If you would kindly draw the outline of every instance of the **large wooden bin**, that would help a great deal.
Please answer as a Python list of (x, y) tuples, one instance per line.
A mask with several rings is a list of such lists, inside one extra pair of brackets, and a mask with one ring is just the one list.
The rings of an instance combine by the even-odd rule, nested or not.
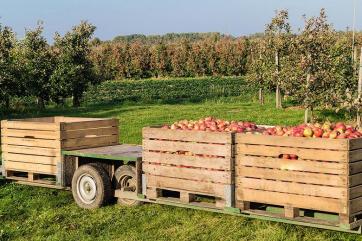
[(234, 198), (233, 192), (234, 188), (233, 183), (233, 139), (231, 133), (223, 133), (167, 129), (147, 127), (143, 129), (143, 160), (142, 164), (144, 183), (146, 191), (145, 195), (150, 199), (165, 198), (166, 191), (173, 191), (177, 193), (180, 202), (188, 203), (193, 202), (198, 195), (205, 195), (215, 198), (215, 207), (232, 207)]
[[(250, 209), (251, 202), (270, 204), (284, 207), (284, 217), (289, 218), (299, 218), (301, 209), (333, 213), (337, 215), (336, 225), (350, 229), (361, 225), (362, 201), (362, 139), (325, 139), (290, 137), (236, 134), (236, 200), (237, 206), (244, 210)], [(283, 159), (282, 154), (297, 154), (298, 160)]]
[(58, 116), (56, 117), (32, 118), (27, 119), (7, 120), (1, 121), (1, 136), (3, 167), (3, 172), (6, 178), (24, 181), (47, 183), (49, 182), (42, 180), (42, 177), (54, 176), (58, 185), (61, 184), (62, 167), (61, 150), (70, 150), (113, 145), (118, 144), (118, 119), (84, 118), (66, 117)]

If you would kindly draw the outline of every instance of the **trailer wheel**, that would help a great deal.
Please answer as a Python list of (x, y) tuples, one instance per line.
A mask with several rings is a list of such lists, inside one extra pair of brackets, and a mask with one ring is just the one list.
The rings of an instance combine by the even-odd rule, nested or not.
[(72, 191), (73, 197), (79, 207), (87, 209), (92, 209), (100, 207), (107, 203), (110, 199), (112, 194), (111, 182), (109, 176), (103, 168), (95, 163), (80, 166), (75, 172), (72, 179)]
[[(123, 165), (118, 168), (115, 172), (116, 189), (121, 191), (124, 192), (133, 192), (136, 194), (137, 190), (137, 186), (136, 171), (135, 167), (127, 165)], [(117, 200), (118, 204), (130, 206), (136, 206), (142, 204), (142, 202), (137, 200), (124, 198), (118, 198)]]

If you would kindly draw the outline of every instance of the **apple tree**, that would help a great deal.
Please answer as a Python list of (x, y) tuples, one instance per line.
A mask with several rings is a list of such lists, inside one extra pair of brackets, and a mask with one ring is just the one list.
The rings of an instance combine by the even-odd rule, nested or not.
[(59, 33), (55, 33), (54, 53), (56, 57), (56, 65), (51, 77), (52, 91), (52, 95), (55, 102), (60, 103), (68, 96), (72, 96), (73, 100), (73, 106), (79, 106), (83, 93), (91, 83), (96, 80), (92, 63), (89, 58), (90, 48), (91, 44), (90, 42), (96, 27), (86, 21), (82, 21), (79, 25), (73, 27), (72, 31), (67, 32), (63, 37)]

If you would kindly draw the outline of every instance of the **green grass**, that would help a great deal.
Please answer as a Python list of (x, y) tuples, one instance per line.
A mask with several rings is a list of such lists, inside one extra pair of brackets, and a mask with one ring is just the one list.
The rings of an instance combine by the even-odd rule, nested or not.
[[(152, 204), (143, 205), (138, 207), (123, 207), (116, 205), (112, 205), (95, 210), (83, 210), (77, 207), (73, 200), (70, 192), (25, 186), (2, 182), (0, 188), (0, 240), (362, 240), (362, 236), (357, 235), (258, 220), (249, 219), (227, 215)], [(239, 98), (225, 98), (214, 101), (208, 101), (196, 104), (188, 103), (171, 105), (131, 104), (86, 107), (78, 108), (50, 109), (43, 112), (33, 112), (8, 115), (12, 117), (22, 117), (55, 115), (101, 117), (116, 117), (120, 119), (121, 143), (141, 143), (141, 129), (145, 126), (167, 123), (182, 119), (195, 119), (211, 115), (219, 118), (254, 121), (258, 123), (269, 124), (296, 124), (303, 121), (303, 110), (288, 108), (281, 110), (274, 109), (273, 102), (260, 107), (254, 100), (249, 102)], [(317, 111), (316, 116), (321, 119), (340, 120), (344, 116), (338, 116), (330, 112), (323, 112)]]

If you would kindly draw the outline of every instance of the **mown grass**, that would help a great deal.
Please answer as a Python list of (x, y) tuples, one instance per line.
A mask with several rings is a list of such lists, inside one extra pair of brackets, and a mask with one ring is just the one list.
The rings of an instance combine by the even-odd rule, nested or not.
[[(362, 240), (362, 236), (351, 234), (330, 231), (238, 217), (201, 211), (151, 204), (144, 205), (137, 207), (124, 207), (116, 205), (112, 205), (95, 210), (83, 210), (77, 207), (73, 200), (70, 192), (25, 186), (2, 182), (0, 188), (0, 240)], [(33, 112), (9, 115), (9, 117), (49, 116), (54, 115), (100, 117), (116, 117), (120, 119), (121, 142), (141, 144), (141, 127), (168, 123), (182, 119), (196, 119), (210, 115), (220, 118), (240, 120), (247, 120), (265, 124), (280, 124), (287, 125), (300, 123), (303, 119), (303, 110), (296, 108), (275, 109), (270, 99), (267, 104), (261, 106), (253, 100), (247, 101), (241, 97), (206, 101), (202, 103), (187, 103), (170, 105), (162, 104), (116, 104), (112, 105), (62, 109), (56, 108), (41, 112)], [(316, 111), (316, 117), (322, 119), (341, 120), (344, 116), (326, 112)]]

